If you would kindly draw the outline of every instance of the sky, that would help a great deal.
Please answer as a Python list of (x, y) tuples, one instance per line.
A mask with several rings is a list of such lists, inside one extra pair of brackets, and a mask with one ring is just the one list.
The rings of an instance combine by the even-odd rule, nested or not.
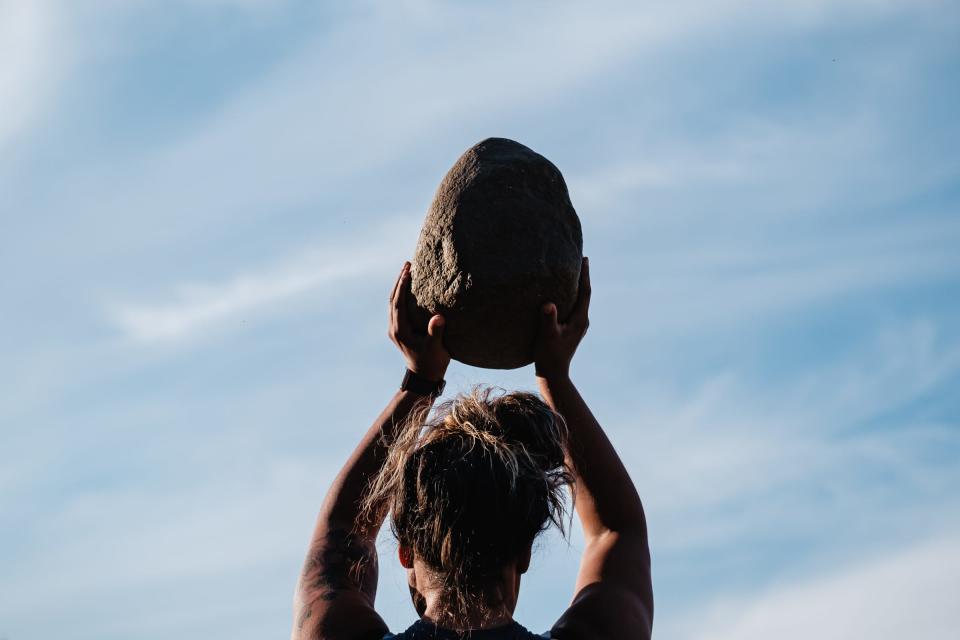
[[(655, 637), (680, 639), (944, 639), (960, 626), (960, 127), (960, 6), (927, 0), (457, 3), (426, 0), (336, 3), (284, 0), (0, 0), (0, 508), (0, 640), (287, 637), (293, 591), (316, 513), (329, 481), (400, 382), (404, 362), (386, 336), (386, 299), (401, 264), (412, 255), (425, 211), (442, 176), (462, 151), (487, 136), (512, 137), (546, 156), (563, 171), (582, 223), (593, 283), (591, 326), (571, 373), (620, 452), (648, 510), (656, 604)], [(576, 525), (568, 541), (553, 532), (540, 539), (522, 587), (516, 618), (537, 632), (549, 628), (571, 599), (582, 537)], [(394, 631), (415, 618), (389, 535), (382, 535), (378, 608)], [(452, 364), (448, 395), (482, 382), (516, 390), (534, 388), (533, 368), (497, 372)]]

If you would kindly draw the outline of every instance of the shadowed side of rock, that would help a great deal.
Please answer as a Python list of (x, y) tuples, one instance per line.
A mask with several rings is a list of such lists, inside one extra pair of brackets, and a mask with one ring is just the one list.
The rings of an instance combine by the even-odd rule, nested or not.
[(544, 301), (556, 302), (561, 319), (566, 317), (575, 302), (582, 257), (582, 234), (579, 220), (572, 205), (561, 173), (550, 161), (515, 141), (490, 137), (467, 150), (444, 177), (427, 214), (413, 261), (412, 288), (419, 323), (424, 327), (430, 314), (440, 312), (446, 316), (445, 342), (453, 357), (472, 366), (506, 369), (519, 367), (531, 363), (540, 309)]

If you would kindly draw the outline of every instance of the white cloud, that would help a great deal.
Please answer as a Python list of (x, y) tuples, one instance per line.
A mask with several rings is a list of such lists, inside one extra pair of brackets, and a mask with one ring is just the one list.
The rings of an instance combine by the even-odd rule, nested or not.
[[(899, 403), (909, 402), (952, 375), (960, 362), (956, 345), (944, 343), (930, 326), (921, 323), (891, 330), (814, 374), (797, 392), (748, 386), (733, 375), (718, 377), (691, 395), (663, 393), (647, 384), (634, 386), (636, 422), (609, 429), (648, 504), (655, 554), (735, 543), (746, 534), (790, 528), (802, 535), (812, 522), (830, 523), (828, 511), (840, 509), (870, 525), (879, 517), (901, 519), (904, 512), (878, 503), (843, 475), (846, 469), (871, 464), (895, 474), (916, 496), (943, 491), (943, 468), (924, 469), (923, 452), (945, 434), (918, 426), (856, 438), (835, 439), (850, 423)], [(2, 589), (2, 612), (20, 629), (35, 624), (58, 626), (84, 609), (89, 633), (139, 625), (146, 638), (215, 606), (232, 621), (246, 604), (235, 604), (235, 575), (254, 576), (270, 567), (285, 567), (287, 573), (271, 578), (269, 601), (286, 603), (314, 513), (329, 478), (345, 453), (339, 444), (297, 457), (263, 456), (264, 443), (290, 438), (285, 429), (245, 423), (270, 422), (243, 405), (244, 417), (185, 442), (173, 438), (161, 460), (189, 472), (183, 483), (76, 490), (32, 528), (42, 531), (25, 558), (19, 558)], [(574, 574), (577, 550), (560, 551), (554, 538), (542, 570), (529, 576), (524, 620), (546, 627), (563, 605), (568, 585), (557, 585), (557, 577)], [(146, 595), (183, 584), (224, 585), (217, 596), (191, 603), (180, 597), (169, 612), (130, 613)], [(398, 624), (410, 612), (392, 557), (386, 556), (380, 603)], [(793, 504), (788, 514), (781, 503), (790, 485), (831, 490), (831, 503), (812, 510)], [(744, 612), (744, 618), (717, 618), (715, 625), (732, 636), (752, 624), (755, 599), (720, 608), (721, 613)], [(184, 413), (159, 397), (165, 414), (158, 422), (205, 421), (209, 416), (194, 403)], [(110, 413), (111, 431), (158, 409), (134, 405), (129, 418), (115, 407)], [(761, 599), (765, 607), (780, 606), (794, 597), (789, 589)], [(925, 535), (929, 514), (912, 521), (913, 535)], [(290, 398), (270, 392), (261, 401), (270, 406), (283, 405)], [(124, 615), (97, 618), (121, 601)], [(875, 533), (862, 541), (865, 549), (885, 540)], [(358, 406), (359, 398), (340, 398), (343, 406)], [(900, 593), (921, 594), (926, 582)], [(951, 446), (957, 439), (948, 432), (942, 442)], [(286, 609), (272, 624), (286, 624)], [(13, 487), (24, 486), (13, 474)], [(836, 593), (855, 591), (848, 585)], [(813, 586), (799, 592), (815, 594)]]
[(179, 10), (186, 9), (190, 10), (205, 9), (231, 9), (254, 13), (285, 10), (289, 8), (290, 0), (88, 0), (82, 10), (103, 14), (114, 14), (125, 11), (134, 11), (146, 5), (156, 5)]
[(795, 584), (776, 587), (763, 593), (735, 599), (727, 598), (715, 604), (712, 612), (704, 617), (686, 637), (692, 640), (766, 640), (773, 638), (792, 640), (815, 638), (826, 640), (870, 639), (875, 640), (941, 640), (955, 636), (960, 623), (960, 609), (956, 605), (960, 592), (960, 535), (952, 535), (921, 543), (862, 565), (840, 569), (827, 575)]
[[(946, 494), (946, 486), (960, 477), (949, 465), (930, 463), (929, 452), (960, 445), (954, 425), (917, 420), (898, 424), (895, 428), (857, 430), (863, 425), (924, 396), (960, 372), (960, 345), (937, 333), (929, 324), (921, 322), (889, 329), (799, 378), (765, 386), (748, 382), (731, 373), (713, 376), (690, 394), (638, 382), (635, 386), (637, 400), (628, 404), (629, 423), (622, 417), (610, 420), (611, 435), (632, 472), (652, 516), (651, 530), (655, 546), (662, 552), (723, 545), (763, 531), (792, 530), (795, 535), (818, 537), (811, 527), (841, 521), (868, 529), (878, 516), (877, 505), (884, 500), (885, 488), (864, 486), (860, 474), (880, 474), (920, 503), (925, 496), (937, 501)], [(814, 495), (829, 490), (831, 501), (805, 503), (804, 492)], [(791, 496), (789, 508), (784, 505), (784, 496)], [(886, 534), (894, 535), (896, 527), (889, 526)], [(919, 530), (931, 523), (915, 522)]]
[[(248, 430), (273, 443), (294, 439), (273, 411), (210, 410), (237, 380), (211, 379), (208, 400), (184, 399), (168, 380), (193, 362), (174, 359), (169, 377), (120, 345), (94, 342), (72, 351), (28, 345), (7, 372), (9, 399), (0, 410), (26, 425), (3, 434), (9, 464), (0, 474), (0, 494), (33, 509), (17, 526), (32, 536), (19, 573), (4, 573), (0, 608), (14, 629), (95, 634), (116, 622), (113, 637), (201, 633), (191, 621), (205, 612), (222, 610), (246, 637), (266, 637), (236, 623), (239, 609), (262, 606), (263, 598), (238, 599), (238, 584), (254, 582), (285, 600), (295, 569), (283, 565), (302, 552), (311, 516), (333, 466), (315, 459), (287, 461), (267, 447), (230, 447)], [(50, 197), (62, 201), (37, 219), (37, 242), (17, 242), (21, 265), (81, 252), (98, 260), (63, 260), (69, 267), (108, 263), (109, 241), (124, 246), (122, 267), (137, 267), (143, 245), (167, 254), (184, 228), (201, 234), (237, 216), (247, 224), (255, 214), (312, 201), (345, 177), (390, 170), (424, 143), (461, 148), (460, 135), (505, 122), (504, 112), (546, 107), (645, 47), (652, 52), (700, 42), (699, 34), (729, 34), (773, 18), (753, 3), (672, 3), (607, 15), (571, 5), (540, 20), (540, 7), (511, 22), (447, 4), (412, 3), (423, 49), (414, 50), (401, 38), (411, 14), (387, 2), (376, 17), (330, 30), (271, 77), (168, 146), (94, 179), (82, 194), (66, 184)], [(919, 398), (956, 372), (957, 350), (930, 321), (895, 326), (867, 349), (829, 355), (839, 362), (798, 379), (766, 383), (723, 372), (690, 393), (619, 380), (604, 400), (608, 411), (628, 389), (638, 419), (611, 429), (651, 509), (655, 546), (681, 552), (711, 544), (741, 552), (745, 533), (798, 526), (845, 509), (848, 520), (872, 523), (890, 514), (889, 504), (849, 477), (861, 465), (882, 470), (916, 501), (921, 517), (902, 526), (929, 524), (932, 511), (957, 511), (945, 494), (956, 473), (924, 460), (930, 449), (956, 446), (956, 425), (907, 423), (871, 434), (848, 433), (852, 425)], [(625, 339), (640, 327), (666, 351), (676, 345), (668, 331), (719, 332), (717, 320), (762, 319), (763, 314), (899, 282), (923, 282), (956, 269), (958, 225), (917, 217), (904, 224), (867, 225), (772, 245), (729, 233), (692, 243), (679, 222), (629, 256), (611, 244), (609, 258), (627, 266), (597, 280), (597, 298), (644, 299), (644, 317), (612, 332)], [(287, 258), (236, 267), (227, 278), (201, 272), (167, 289), (141, 291), (110, 307), (108, 319), (130, 342), (164, 345), (223, 329), (240, 318), (279, 313), (311, 295), (332, 296), (373, 275), (386, 283), (412, 245), (373, 234)], [(738, 127), (701, 149), (664, 138), (657, 162), (617, 161), (571, 188), (597, 201), (700, 185), (766, 185), (770, 198), (832, 202), (849, 174), (825, 175), (870, 153), (877, 128), (840, 125), (813, 139), (808, 129), (772, 129), (737, 145)], [(958, 591), (920, 552), (728, 604), (696, 636), (745, 637), (803, 613), (794, 601), (824, 612), (818, 589), (854, 608), (875, 580), (901, 578), (909, 564), (924, 578), (897, 591), (911, 603), (939, 585), (947, 595)], [(190, 425), (215, 422), (222, 440), (172, 433), (161, 462), (125, 447), (117, 434), (148, 424)], [(262, 402), (292, 414), (315, 411), (323, 385), (310, 380), (301, 393), (278, 392)], [(794, 27), (789, 15), (811, 24), (834, 15), (826, 2), (788, 3), (779, 28)], [(543, 617), (558, 574), (544, 573), (522, 605)], [(797, 487), (823, 491), (829, 499), (786, 514), (781, 500)], [(91, 443), (92, 461), (71, 459), (59, 430)], [(56, 277), (85, 301), (84, 280), (99, 276), (62, 269)], [(791, 173), (830, 163), (816, 185), (790, 183)], [(150, 480), (118, 463), (127, 458), (162, 477), (154, 488), (127, 485)], [(189, 458), (210, 476), (175, 480)], [(209, 0), (209, 6), (261, 7), (255, 0)], [(951, 542), (938, 550), (956, 575), (956, 545)], [(286, 624), (286, 602), (280, 616), (261, 615), (274, 632)], [(777, 212), (766, 210), (735, 228), (749, 230)], [(210, 587), (209, 593), (183, 598), (186, 583)], [(902, 7), (903, 3), (849, 3), (858, 9)], [(883, 544), (882, 535), (870, 531), (862, 545)], [(235, 468), (253, 462), (270, 467), (266, 471)], [(412, 242), (418, 222), (409, 221), (404, 232)], [(888, 184), (917, 186), (916, 175)], [(351, 410), (366, 400), (339, 397)], [(245, 384), (256, 382), (249, 371), (236, 371)], [(280, 388), (291, 373), (278, 365)], [(340, 443), (328, 447), (338, 464)], [(821, 531), (823, 545), (840, 544)], [(558, 571), (576, 566), (572, 556)]]
[(34, 120), (45, 107), (62, 70), (63, 55), (59, 48), (58, 18), (54, 4), (41, 0), (0, 0), (0, 106), (0, 148), (11, 138), (20, 133)]
[[(84, 634), (92, 634), (116, 624), (139, 626), (141, 632), (151, 633), (186, 611), (169, 612), (149, 610), (133, 615), (129, 610), (140, 598), (133, 594), (150, 592), (165, 583), (197, 583), (215, 577), (246, 572), (253, 575), (266, 564), (279, 562), (290, 567), (285, 589), (266, 596), (272, 602), (290, 603), (296, 573), (322, 493), (322, 485), (334, 468), (318, 469), (315, 460), (273, 460), (270, 464), (238, 473), (222, 466), (217, 469), (221, 477), (201, 486), (156, 491), (143, 487), (121, 487), (110, 491), (76, 492), (57, 514), (46, 518), (29, 553), (5, 563), (4, 579), (0, 584), (0, 613), (10, 633), (29, 626), (41, 634), (87, 608)], [(236, 615), (243, 606), (215, 597), (213, 604)], [(203, 610), (206, 604), (185, 608), (191, 615)], [(44, 608), (55, 601), (56, 615)], [(127, 603), (118, 609), (116, 602)]]
[[(311, 202), (346, 177), (381, 168), (436, 138), (443, 153), (455, 153), (485, 134), (511, 135), (515, 132), (490, 129), (493, 117), (534, 108), (548, 113), (568, 91), (597, 77), (607, 69), (632, 58), (640, 75), (661, 54), (704, 33), (719, 33), (725, 29), (750, 30), (768, 22), (787, 29), (795, 12), (828, 21), (835, 9), (821, 2), (812, 9), (802, 2), (778, 5), (779, 15), (753, 11), (754, 2), (733, 1), (717, 3), (618, 3), (603, 11), (573, 3), (552, 6), (550, 11), (515, 4), (489, 11), (466, 5), (439, 4), (429, 11), (407, 10), (388, 2), (339, 23), (286, 60), (269, 77), (236, 93), (230, 102), (139, 160), (101, 176), (83, 176), (59, 189), (77, 221), (76, 234), (111, 227), (118, 236), (141, 243), (170, 241), (171, 236), (223, 222), (239, 215), (262, 215)], [(618, 183), (637, 175), (648, 181), (671, 181), (676, 167), (625, 167), (618, 167)], [(698, 167), (708, 175), (738, 171), (737, 166), (714, 161)], [(881, 10), (869, 3), (856, 3), (871, 11)], [(138, 233), (146, 222), (154, 233)], [(640, 118), (648, 108), (638, 104)]]
[[(625, 255), (592, 255), (592, 266), (597, 284), (594, 297), (599, 327), (659, 343), (668, 336), (719, 335), (747, 322), (758, 323), (785, 312), (814, 315), (827, 305), (865, 295), (906, 290), (915, 282), (928, 282), (952, 277), (960, 266), (960, 257), (953, 248), (960, 233), (960, 225), (956, 220), (919, 216), (877, 225), (835, 225), (827, 234), (816, 228), (797, 229), (795, 225), (760, 227), (771, 222), (761, 214), (729, 223), (700, 219), (696, 230), (685, 227), (682, 220), (645, 227), (642, 219), (631, 230), (632, 252)], [(604, 309), (618, 309), (626, 299), (643, 302), (643, 323), (626, 314), (601, 315)]]
[[(389, 224), (387, 230), (307, 252), (253, 272), (241, 273), (222, 283), (187, 283), (177, 286), (172, 301), (160, 303), (121, 303), (113, 305), (109, 313), (111, 323), (118, 327), (127, 339), (146, 342), (173, 340), (189, 337), (240, 316), (254, 315), (266, 308), (275, 309), (298, 297), (319, 291), (328, 295), (353, 281), (370, 276), (386, 274), (391, 267), (399, 267), (407, 256), (408, 247), (397, 241)], [(415, 228), (412, 222), (405, 227)]]

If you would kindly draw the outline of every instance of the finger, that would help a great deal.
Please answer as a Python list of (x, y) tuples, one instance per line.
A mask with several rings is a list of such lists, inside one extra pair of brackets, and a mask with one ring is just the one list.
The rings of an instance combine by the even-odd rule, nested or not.
[(545, 303), (541, 309), (541, 326), (540, 330), (542, 335), (555, 335), (559, 333), (560, 329), (558, 321), (558, 313), (556, 305), (552, 303)]
[(389, 309), (390, 308), (388, 334), (393, 342), (398, 342), (399, 333), (400, 297), (404, 278), (409, 269), (409, 262), (405, 262), (398, 277), (397, 281), (391, 294)]
[(411, 284), (412, 279), (410, 274), (409, 263), (407, 263), (406, 268), (402, 274), (394, 304), (398, 334), (402, 338), (409, 338), (413, 336), (413, 332), (410, 323), (408, 305), (407, 301), (410, 294)]
[(404, 273), (408, 267), (409, 262), (404, 262), (400, 272), (392, 288), (391, 293), (388, 300), (389, 304), (393, 305), (397, 294), (398, 288), (402, 279)]
[(445, 327), (445, 318), (441, 315), (437, 314), (432, 317), (428, 323), (427, 330), (430, 342), (437, 344), (442, 344), (442, 340)]
[(589, 272), (589, 259), (584, 256), (582, 264), (578, 290), (578, 297), (569, 318), (568, 323), (577, 325), (581, 327), (586, 327), (588, 323), (588, 313), (591, 294), (591, 288)]
[(403, 305), (402, 304), (405, 292), (404, 290), (409, 278), (409, 263), (405, 263), (403, 270), (401, 272), (393, 294), (391, 297), (391, 307), (398, 318)]

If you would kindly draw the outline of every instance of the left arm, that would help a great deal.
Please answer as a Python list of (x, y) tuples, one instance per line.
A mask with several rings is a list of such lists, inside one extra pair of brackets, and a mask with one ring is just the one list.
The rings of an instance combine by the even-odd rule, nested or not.
[[(418, 395), (410, 391), (398, 391), (365, 435), (333, 482), (321, 507), (295, 597), (292, 640), (381, 638), (389, 630), (373, 608), (377, 584), (377, 559), (375, 540), (386, 513), (362, 521), (361, 505), (368, 482), (382, 469), (390, 445), (413, 411), (433, 401), (431, 397)], [(409, 369), (425, 379), (439, 381), (443, 379), (450, 358), (442, 343), (443, 318), (435, 315), (429, 322), (426, 336), (412, 331), (407, 314), (406, 298), (410, 287), (409, 262), (401, 272), (391, 296), (389, 335), (403, 353)]]

